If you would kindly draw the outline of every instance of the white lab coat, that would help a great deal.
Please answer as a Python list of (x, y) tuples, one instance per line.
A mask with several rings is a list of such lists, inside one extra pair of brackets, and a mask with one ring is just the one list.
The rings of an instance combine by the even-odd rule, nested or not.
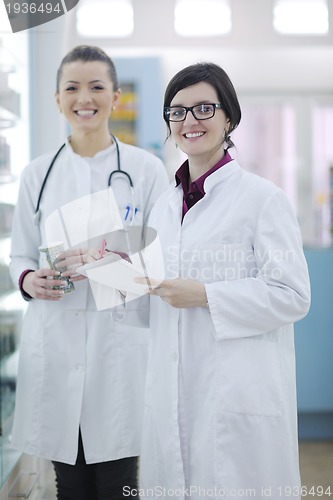
[(293, 324), (308, 312), (310, 298), (309, 279), (297, 221), (284, 193), (270, 182), (246, 172), (233, 160), (208, 177), (204, 186), (206, 194), (185, 216), (181, 225), (183, 188), (171, 186), (155, 205), (148, 224), (157, 229), (164, 255), (167, 278), (183, 277), (197, 279), (205, 283), (209, 309), (201, 307), (185, 309), (173, 308), (156, 296), (151, 299), (151, 338), (146, 385), (141, 474), (142, 495), (150, 498), (171, 497), (182, 499), (192, 493), (193, 498), (268, 498), (280, 500), (286, 496), (284, 487), (299, 487)]
[[(78, 435), (80, 425), (87, 464), (140, 455), (143, 397), (149, 329), (130, 327), (112, 321), (110, 310), (97, 312), (87, 280), (75, 283), (75, 291), (64, 296), (60, 303), (42, 300), (32, 300), (29, 304), (22, 331), (20, 349), (18, 383), (12, 443), (23, 452), (74, 465), (77, 455)], [(40, 188), (51, 160), (55, 152), (40, 157), (27, 166), (22, 174), (19, 197), (15, 214), (12, 234), (11, 269), (12, 278), (16, 284), (23, 270), (39, 268), (39, 245), (45, 245), (45, 220), (49, 214), (64, 204), (90, 193), (92, 184), (103, 191), (107, 186), (109, 173), (117, 168), (115, 145), (97, 154), (104, 167), (99, 179), (92, 178), (88, 161), (75, 154), (68, 143), (54, 165), (42, 197), (40, 223), (34, 224), (34, 213)], [(166, 172), (161, 161), (148, 152), (119, 142), (121, 167), (131, 175), (135, 190), (135, 204), (138, 209), (134, 224), (145, 224), (153, 204), (168, 184)], [(123, 178), (111, 183), (122, 215), (131, 201), (129, 183)]]

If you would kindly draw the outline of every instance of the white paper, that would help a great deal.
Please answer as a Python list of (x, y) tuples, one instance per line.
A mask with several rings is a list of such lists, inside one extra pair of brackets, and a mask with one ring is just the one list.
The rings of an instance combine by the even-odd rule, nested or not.
[[(77, 268), (76, 272), (85, 276), (90, 280), (98, 283), (107, 287), (128, 292), (140, 296), (147, 293), (149, 286), (148, 281), (144, 284), (137, 283), (133, 280), (138, 277), (145, 277), (145, 271), (142, 266), (135, 265), (123, 259), (117, 260), (115, 263), (114, 256), (110, 258), (106, 257), (95, 262)], [(100, 293), (97, 294), (100, 298)]]

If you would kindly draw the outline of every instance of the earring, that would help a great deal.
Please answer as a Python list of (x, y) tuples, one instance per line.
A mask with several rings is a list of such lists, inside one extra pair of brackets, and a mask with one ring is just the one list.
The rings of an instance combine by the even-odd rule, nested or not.
[(231, 136), (227, 134), (229, 133), (226, 130), (225, 135), (224, 142), (226, 145), (226, 149), (228, 149), (234, 147), (234, 144), (232, 140), (231, 141)]

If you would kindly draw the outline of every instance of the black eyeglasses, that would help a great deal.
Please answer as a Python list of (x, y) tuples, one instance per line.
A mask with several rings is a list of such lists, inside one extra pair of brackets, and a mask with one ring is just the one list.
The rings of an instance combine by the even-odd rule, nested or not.
[(215, 109), (223, 109), (223, 106), (219, 103), (209, 103), (205, 104), (201, 104), (190, 107), (180, 106), (164, 107), (164, 115), (167, 121), (176, 122), (180, 122), (185, 120), (188, 112), (190, 111), (196, 120), (204, 120), (212, 118), (215, 114)]

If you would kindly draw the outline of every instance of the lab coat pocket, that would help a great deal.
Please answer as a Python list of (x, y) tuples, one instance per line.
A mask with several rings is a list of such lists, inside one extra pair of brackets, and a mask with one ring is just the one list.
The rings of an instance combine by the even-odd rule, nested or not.
[(218, 378), (219, 409), (222, 411), (253, 415), (274, 416), (282, 415), (283, 393), (282, 371), (279, 356), (279, 346), (278, 342), (259, 337), (245, 338), (222, 341), (218, 346), (218, 364), (217, 368)]

